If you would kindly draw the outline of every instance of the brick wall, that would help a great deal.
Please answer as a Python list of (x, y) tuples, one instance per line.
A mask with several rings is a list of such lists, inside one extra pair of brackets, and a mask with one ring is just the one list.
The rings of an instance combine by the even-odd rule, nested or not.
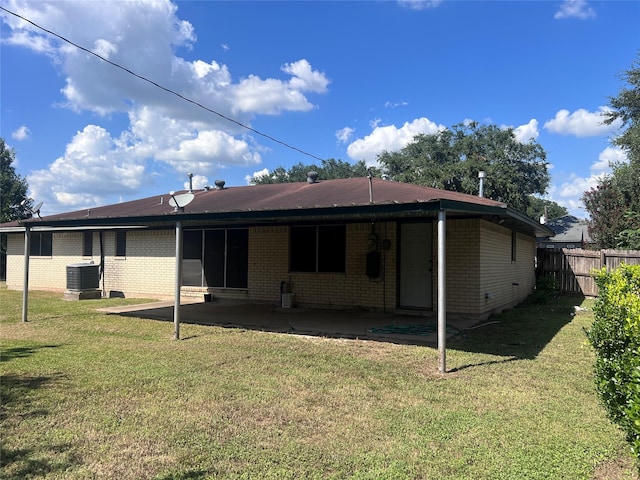
[(355, 308), (360, 307), (370, 309), (395, 308), (396, 277), (395, 272), (395, 223), (385, 223), (375, 225), (381, 247), (383, 239), (393, 239), (390, 250), (382, 253), (382, 273), (380, 279), (370, 280), (366, 275), (366, 255), (369, 250), (368, 241), (372, 226), (368, 223), (347, 225), (346, 235), (347, 253), (345, 273), (329, 273), (289, 272), (289, 228), (284, 226), (280, 227), (253, 227), (249, 233), (249, 298), (256, 300), (275, 303), (280, 303), (280, 282), (286, 282), (286, 290), (294, 294), (294, 304), (302, 306), (346, 307)]
[[(164, 298), (173, 296), (175, 289), (175, 230), (159, 230), (153, 231), (131, 230), (126, 233), (126, 256), (120, 257), (115, 256), (116, 236), (115, 232), (103, 232), (104, 272), (104, 291), (106, 296), (115, 296)], [(99, 263), (99, 247), (96, 246), (98, 236), (97, 232), (94, 236), (94, 248), (95, 262)]]
[[(516, 260), (512, 261), (511, 253), (512, 231), (502, 226), (478, 219), (447, 219), (446, 261), (447, 265), (446, 279), (447, 289), (447, 311), (453, 313), (468, 314), (484, 316), (513, 306), (524, 300), (533, 290), (535, 283), (534, 261), (535, 255), (535, 240), (531, 237), (521, 234), (516, 234)], [(434, 291), (434, 305), (437, 305), (437, 223), (434, 221), (434, 244), (433, 255), (434, 273), (433, 277)]]
[(533, 290), (535, 283), (535, 272), (534, 268), (535, 252), (535, 239), (522, 234), (516, 234), (515, 243), (516, 251), (515, 260), (512, 260), (512, 230), (487, 222), (482, 222), (482, 227), (480, 231), (480, 265), (483, 273), (480, 279), (480, 289), (477, 293), (480, 306), (480, 313), (500, 311), (512, 306), (524, 300)]
[[(478, 237), (480, 232), (479, 219), (446, 219), (446, 261), (447, 311), (458, 313), (478, 313), (478, 304), (477, 299), (481, 274)], [(434, 245), (433, 249), (434, 259), (434, 306), (437, 306), (437, 222), (434, 222)]]
[[(175, 232), (171, 230), (157, 231), (127, 231), (126, 257), (115, 257), (115, 232), (103, 232), (104, 276), (100, 283), (104, 295), (124, 295), (128, 297), (144, 297), (163, 298), (173, 296), (174, 286), (175, 258)], [(54, 232), (52, 238), (52, 257), (31, 256), (29, 262), (29, 288), (36, 289), (62, 291), (66, 290), (66, 268), (68, 264), (92, 262), (100, 264), (100, 244), (98, 232), (93, 233), (93, 247), (91, 256), (82, 256), (83, 236), (82, 232)], [(24, 277), (24, 234), (9, 234), (8, 239), (7, 272), (7, 287), (11, 289), (22, 289)]]
[[(29, 256), (29, 287), (33, 289), (50, 290), (64, 290), (66, 286), (66, 266), (75, 263), (90, 262), (92, 258), (82, 256), (82, 232), (64, 233), (53, 232), (52, 237), (52, 257)], [(7, 277), (6, 282), (9, 289), (22, 290), (24, 278), (24, 233), (8, 234), (7, 257)]]
[[(346, 228), (347, 259), (345, 273), (311, 273), (289, 272), (289, 226), (249, 227), (249, 265), (248, 288), (223, 290), (183, 287), (183, 294), (199, 296), (208, 291), (218, 296), (280, 304), (280, 282), (286, 282), (287, 290), (295, 294), (295, 305), (373, 309), (379, 311), (395, 309), (397, 304), (397, 222), (383, 222), (375, 225), (382, 255), (381, 277), (377, 279), (369, 279), (366, 274), (366, 255), (369, 250), (370, 223), (348, 224)], [(516, 236), (516, 260), (511, 260), (511, 230), (479, 219), (447, 219), (447, 312), (480, 315), (500, 310), (524, 300), (533, 290), (535, 282), (534, 266), (535, 243), (533, 238), (520, 234)], [(100, 284), (104, 295), (123, 295), (129, 297), (170, 298), (174, 295), (175, 257), (175, 230), (132, 230), (127, 232), (126, 257), (115, 257), (115, 232), (103, 232), (104, 277)], [(66, 266), (73, 263), (88, 262), (100, 263), (99, 232), (93, 233), (93, 255), (82, 256), (82, 232), (57, 233), (53, 235), (53, 257), (30, 257), (30, 288), (63, 291), (66, 287)], [(7, 287), (13, 289), (22, 289), (23, 273), (24, 234), (8, 234)], [(437, 307), (437, 222), (433, 222), (433, 306)], [(384, 239), (391, 241), (388, 251), (381, 248)]]

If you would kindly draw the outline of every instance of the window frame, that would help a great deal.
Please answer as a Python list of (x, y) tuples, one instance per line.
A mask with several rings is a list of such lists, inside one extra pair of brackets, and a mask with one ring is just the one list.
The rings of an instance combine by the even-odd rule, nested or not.
[[(30, 234), (29, 257), (52, 257), (53, 247), (53, 232), (31, 232)], [(46, 240), (43, 243), (43, 239)]]
[(127, 230), (116, 230), (115, 235), (115, 257), (122, 258), (126, 257), (127, 243)]
[(83, 231), (82, 244), (82, 257), (89, 257), (93, 256), (93, 231)]
[(320, 224), (316, 225), (290, 225), (289, 244), (289, 271), (293, 273), (337, 273), (342, 274), (346, 273), (347, 241), (346, 224)]
[[(185, 230), (185, 235), (189, 236), (197, 233), (200, 239), (192, 243), (199, 248), (200, 252), (196, 252), (197, 249), (183, 248), (183, 276), (181, 280), (181, 286), (187, 286), (205, 288), (248, 289), (249, 228), (207, 228)], [(200, 280), (196, 285), (192, 280), (196, 277), (195, 262), (199, 263), (199, 271)], [(184, 283), (185, 274), (192, 279), (190, 283)], [(191, 263), (189, 268), (185, 262)]]

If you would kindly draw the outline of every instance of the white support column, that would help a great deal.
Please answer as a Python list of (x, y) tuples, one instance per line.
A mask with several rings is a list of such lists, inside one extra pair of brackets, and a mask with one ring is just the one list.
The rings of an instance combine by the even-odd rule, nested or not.
[(176, 257), (175, 276), (175, 288), (174, 311), (174, 340), (180, 340), (180, 308), (181, 288), (182, 266), (182, 226), (180, 221), (176, 221), (176, 240), (175, 253)]
[(22, 313), (22, 321), (23, 323), (28, 321), (28, 301), (29, 279), (29, 267), (30, 249), (30, 245), (31, 233), (30, 228), (27, 224), (25, 227), (24, 259), (24, 271), (23, 290)]
[(440, 373), (446, 373), (446, 279), (446, 212), (442, 210), (438, 212), (438, 250), (437, 254), (438, 260), (438, 270), (437, 274), (438, 290), (437, 301), (438, 335), (438, 367)]

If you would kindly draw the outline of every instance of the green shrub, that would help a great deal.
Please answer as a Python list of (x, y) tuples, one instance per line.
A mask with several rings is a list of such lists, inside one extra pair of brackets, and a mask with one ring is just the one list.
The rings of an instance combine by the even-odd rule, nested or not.
[(533, 303), (540, 304), (545, 304), (555, 297), (557, 293), (556, 288), (556, 282), (554, 276), (545, 276), (537, 279), (535, 291), (531, 295), (530, 299)]
[(609, 272), (604, 268), (594, 273), (595, 280), (600, 292), (594, 306), (594, 321), (586, 336), (596, 352), (595, 372), (597, 390), (608, 412), (609, 418), (623, 429), (634, 453), (640, 461), (640, 265), (633, 266), (623, 265)]

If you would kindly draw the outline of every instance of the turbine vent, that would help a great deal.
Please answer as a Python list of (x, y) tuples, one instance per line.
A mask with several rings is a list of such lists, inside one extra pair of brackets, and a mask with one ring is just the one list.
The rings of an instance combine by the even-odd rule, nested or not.
[(314, 171), (309, 171), (307, 174), (307, 182), (310, 184), (317, 183), (318, 179), (318, 173)]

